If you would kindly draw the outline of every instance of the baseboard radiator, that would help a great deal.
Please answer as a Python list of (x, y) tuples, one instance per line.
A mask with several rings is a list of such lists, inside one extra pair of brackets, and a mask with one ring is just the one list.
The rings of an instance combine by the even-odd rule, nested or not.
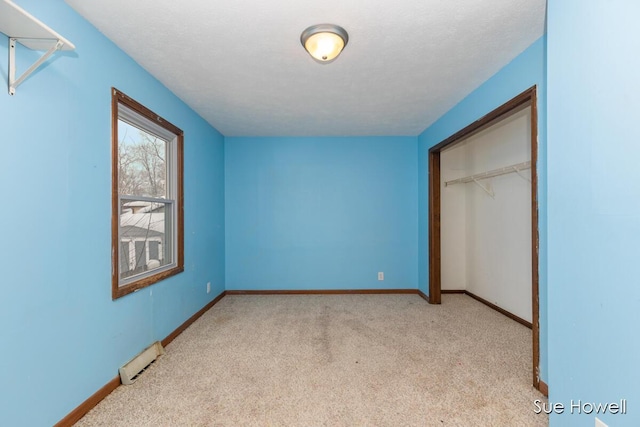
[(133, 359), (119, 369), (122, 384), (129, 385), (134, 383), (137, 379), (149, 366), (152, 363), (161, 355), (165, 353), (163, 346), (159, 341), (157, 341), (142, 352)]

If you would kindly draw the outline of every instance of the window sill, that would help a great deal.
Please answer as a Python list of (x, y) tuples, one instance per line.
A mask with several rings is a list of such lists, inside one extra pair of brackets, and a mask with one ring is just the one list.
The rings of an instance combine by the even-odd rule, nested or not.
[(181, 267), (174, 267), (174, 268), (160, 272), (151, 276), (146, 277), (120, 287), (116, 282), (112, 289), (112, 299), (115, 300), (129, 294), (154, 284), (160, 281), (183, 272), (185, 268)]

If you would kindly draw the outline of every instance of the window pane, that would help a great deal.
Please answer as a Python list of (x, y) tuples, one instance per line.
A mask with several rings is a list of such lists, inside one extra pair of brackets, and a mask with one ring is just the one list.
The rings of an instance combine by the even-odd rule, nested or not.
[(149, 259), (160, 259), (160, 251), (159, 253), (160, 247), (160, 241), (153, 240), (149, 240), (148, 245), (149, 243)]
[(133, 274), (136, 274), (144, 272), (147, 263), (146, 258), (146, 240), (134, 240), (135, 252), (135, 266)]
[(129, 251), (129, 246), (130, 246), (128, 241), (121, 241), (120, 244), (120, 273), (126, 273), (130, 270)]
[(118, 120), (118, 162), (119, 194), (163, 198), (167, 197), (167, 169), (166, 164), (167, 142), (160, 138), (121, 120)]
[(121, 280), (147, 271), (173, 263), (171, 232), (172, 227), (171, 222), (172, 202), (152, 202), (140, 200), (123, 199), (120, 203), (120, 269), (119, 273)]

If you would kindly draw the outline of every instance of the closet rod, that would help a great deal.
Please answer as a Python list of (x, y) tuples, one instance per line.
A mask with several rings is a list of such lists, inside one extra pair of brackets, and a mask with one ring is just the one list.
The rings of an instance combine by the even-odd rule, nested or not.
[(502, 175), (510, 173), (518, 173), (522, 178), (526, 179), (522, 174), (521, 176), (520, 171), (532, 168), (531, 167), (531, 162), (529, 161), (524, 162), (497, 169), (492, 170), (453, 180), (447, 181), (445, 182), (445, 186), (462, 183), (476, 182), (480, 179), (485, 179)]

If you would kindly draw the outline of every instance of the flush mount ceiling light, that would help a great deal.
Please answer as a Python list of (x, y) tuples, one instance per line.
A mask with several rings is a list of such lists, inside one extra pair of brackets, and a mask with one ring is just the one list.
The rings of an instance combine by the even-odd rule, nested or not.
[(309, 54), (318, 62), (326, 64), (331, 62), (336, 59), (348, 42), (348, 34), (342, 27), (331, 24), (320, 24), (311, 26), (303, 31), (300, 38), (302, 44)]

